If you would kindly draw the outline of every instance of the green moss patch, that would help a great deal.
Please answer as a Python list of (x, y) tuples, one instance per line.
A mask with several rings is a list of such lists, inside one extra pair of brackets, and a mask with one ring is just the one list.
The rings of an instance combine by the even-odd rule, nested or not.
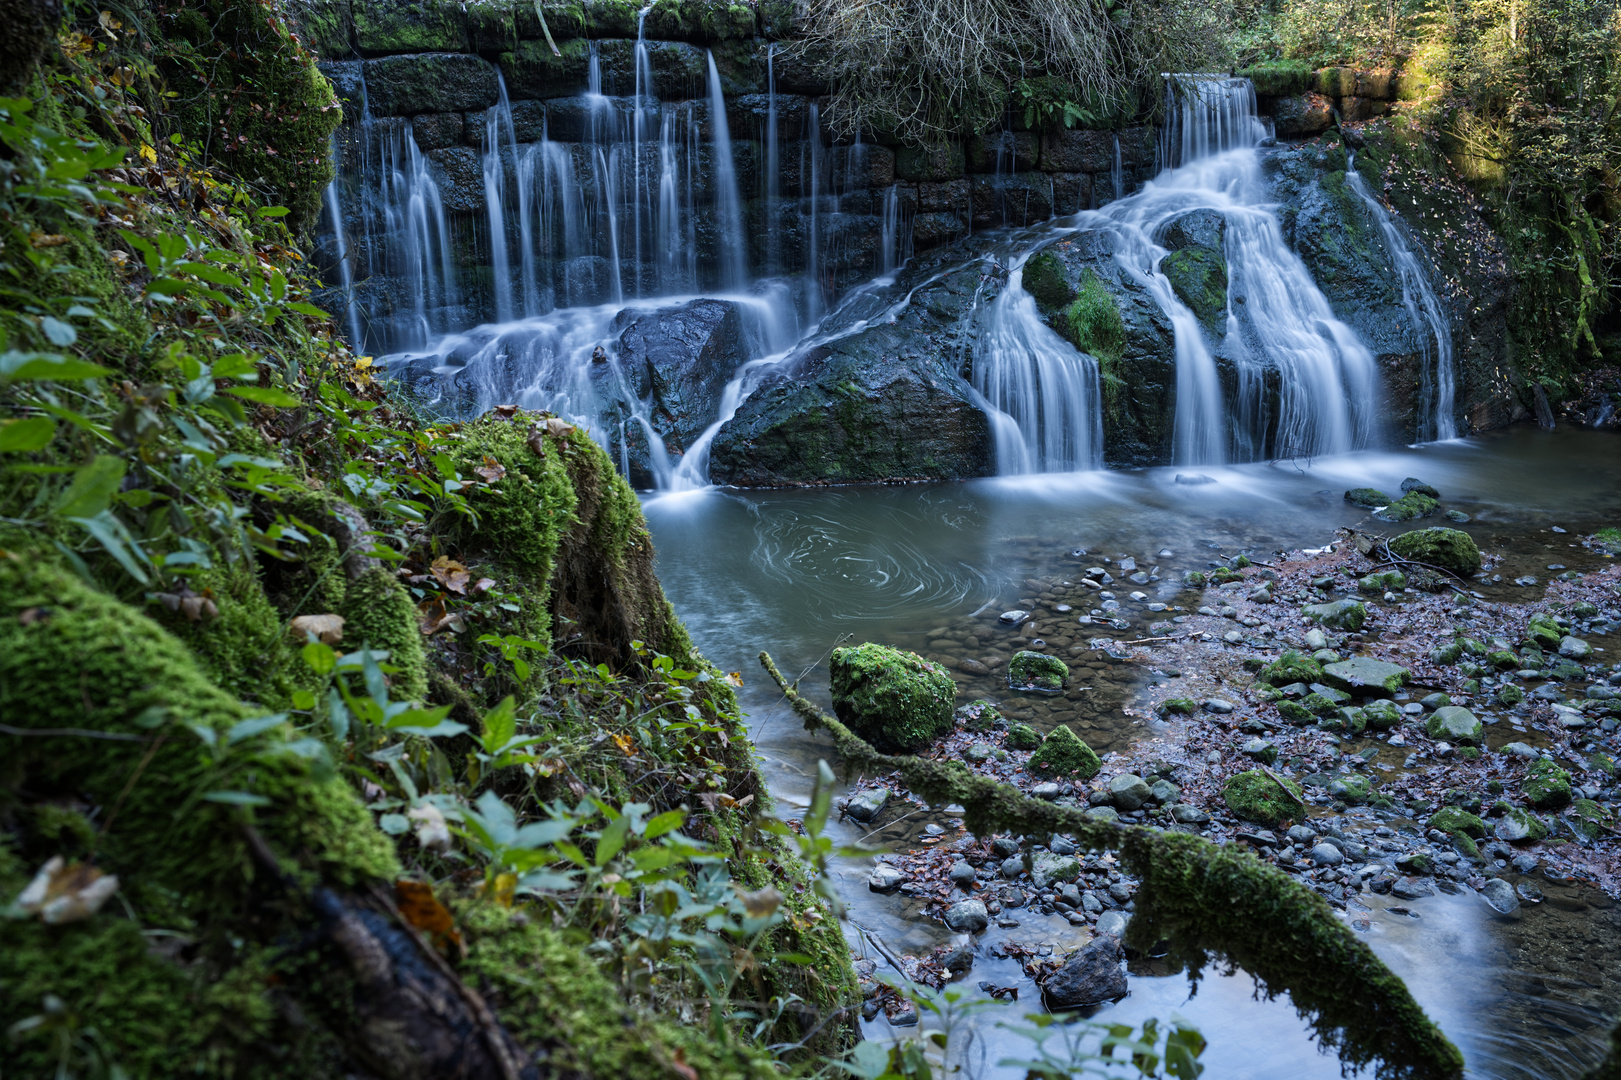
[(1234, 775), (1223, 785), (1223, 798), (1228, 808), (1243, 819), (1275, 828), (1290, 820), (1299, 820), (1305, 813), (1302, 789), (1293, 781), (1285, 777), (1276, 777), (1260, 770), (1249, 770)]
[(1059, 658), (1033, 651), (1021, 650), (1010, 659), (1008, 675), (1011, 689), (1054, 693), (1062, 692), (1070, 676), (1068, 666)]
[(1029, 771), (1039, 776), (1090, 779), (1100, 771), (1102, 763), (1097, 754), (1069, 728), (1061, 725), (1048, 734), (1038, 751), (1033, 755), (1028, 764)]
[(1540, 810), (1556, 810), (1571, 804), (1573, 796), (1570, 773), (1548, 760), (1538, 760), (1531, 765), (1521, 790), (1528, 803), (1534, 808)]
[(868, 642), (859, 646), (834, 649), (830, 662), (832, 697), (836, 715), (854, 731), (878, 747), (917, 751), (951, 731), (956, 686), (945, 669), (911, 653)]
[(1402, 534), (1389, 542), (1390, 550), (1399, 556), (1442, 569), (1467, 578), (1481, 569), (1481, 556), (1478, 547), (1469, 535), (1459, 530), (1442, 527), (1432, 527)]

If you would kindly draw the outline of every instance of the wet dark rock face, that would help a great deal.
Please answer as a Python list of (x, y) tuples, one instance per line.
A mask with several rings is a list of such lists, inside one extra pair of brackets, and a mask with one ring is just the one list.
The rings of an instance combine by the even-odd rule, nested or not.
[(624, 327), (618, 338), (617, 359), (605, 355), (592, 366), (592, 378), (601, 400), (611, 401), (604, 416), (615, 428), (623, 422), (633, 486), (652, 487), (653, 476), (645, 434), (631, 416), (625, 390), (646, 405), (650, 424), (659, 435), (672, 462), (685, 454), (719, 414), (722, 393), (733, 375), (749, 358), (742, 319), (735, 303), (711, 299), (702, 299), (666, 309), (621, 312), (614, 325)]
[[(982, 272), (977, 261), (957, 267), (917, 293), (897, 317), (812, 348), (768, 375), (717, 435), (710, 456), (710, 479), (716, 483), (750, 487), (950, 479), (990, 475), (994, 472), (990, 424), (956, 362), (973, 333), (967, 317), (980, 297)], [(848, 312), (843, 317), (853, 323), (868, 312)]]

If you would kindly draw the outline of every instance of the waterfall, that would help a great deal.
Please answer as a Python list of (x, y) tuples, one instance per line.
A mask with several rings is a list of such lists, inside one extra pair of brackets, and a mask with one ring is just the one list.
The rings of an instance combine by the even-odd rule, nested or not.
[[(1106, 208), (1100, 215), (1117, 236), (1116, 258), (1120, 266), (1155, 298), (1175, 329), (1177, 386), (1173, 455), (1178, 464), (1213, 464), (1236, 457), (1318, 455), (1344, 452), (1372, 444), (1376, 434), (1377, 371), (1373, 355), (1350, 328), (1338, 319), (1302, 261), (1286, 244), (1256, 150), (1268, 133), (1255, 114), (1255, 94), (1248, 80), (1219, 77), (1178, 77), (1170, 82), (1170, 105), (1161, 143), (1161, 159), (1174, 165), (1136, 194)], [(1170, 221), (1196, 208), (1217, 210), (1225, 222), (1224, 251), (1229, 277), (1223, 355), (1236, 368), (1231, 404), (1225, 400), (1213, 343), (1159, 268), (1169, 251), (1158, 242)], [(1276, 370), (1279, 396), (1275, 410), (1266, 399), (1266, 369)]]
[(721, 287), (732, 292), (744, 288), (747, 282), (747, 251), (725, 102), (719, 74), (712, 53), (706, 51), (708, 64), (710, 125), (712, 140), (713, 170), (710, 181), (714, 191), (714, 209), (721, 248)]
[(448, 310), (459, 305), (456, 269), (449, 226), (439, 186), (418, 146), (410, 121), (394, 121), (382, 124), (362, 123), (363, 172), (377, 181), (363, 190), (362, 214), (366, 230), (366, 277), (386, 275), (400, 280), (410, 301), (409, 314), (394, 306), (387, 310), (388, 324), (364, 348), (398, 347), (421, 344), (448, 327)]
[(1392, 215), (1373, 194), (1356, 168), (1354, 152), (1346, 169), (1347, 182), (1365, 202), (1378, 225), (1400, 280), (1404, 304), (1421, 344), (1420, 395), (1417, 438), (1421, 441), (1456, 439), (1455, 399), (1456, 373), (1450, 322), (1418, 259)]
[(1124, 198), (1125, 192), (1123, 160), (1118, 133), (1113, 138), (1113, 145), (1111, 175), (1111, 180), (1114, 201), (1118, 201)]
[(985, 398), (992, 421), (998, 472), (1003, 475), (1094, 469), (1101, 464), (1102, 436), (1098, 364), (1058, 336), (1040, 317), (1034, 300), (1022, 286), (1022, 266), (1012, 269), (1003, 292), (987, 309), (973, 372), (973, 387)]
[(780, 234), (781, 230), (781, 183), (779, 153), (779, 119), (774, 60), (776, 43), (772, 41), (767, 48), (767, 71), (768, 105), (765, 139), (765, 152), (766, 164), (764, 178), (767, 221), (766, 254), (766, 272), (774, 275), (781, 272)]
[(506, 134), (506, 144), (515, 150), (516, 142), (511, 105), (506, 93), (504, 80), (498, 75), (499, 98), (497, 106), (487, 110), (482, 167), (491, 252), (494, 308), (497, 322), (509, 322), (513, 316), (513, 294), (509, 260), (508, 240), (504, 221), (505, 199), (505, 171), (502, 160), (502, 133)]
[[(334, 240), (334, 248), (342, 293), (344, 298), (346, 328), (352, 345), (357, 350), (361, 347), (362, 339), (359, 311), (354, 293), (353, 272), (350, 262), (337, 177), (327, 185), (324, 195), (325, 209), (330, 221)], [(338, 153), (334, 145), (334, 157)]]

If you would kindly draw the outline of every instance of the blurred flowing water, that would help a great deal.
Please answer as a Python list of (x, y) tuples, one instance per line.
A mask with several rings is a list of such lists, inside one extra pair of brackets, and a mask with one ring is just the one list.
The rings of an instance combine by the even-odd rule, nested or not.
[[(1472, 439), (1317, 459), (1309, 469), (1259, 464), (1201, 469), (1213, 483), (1178, 483), (1175, 469), (1028, 476), (949, 484), (758, 492), (705, 489), (648, 498), (644, 505), (658, 551), (660, 579), (698, 644), (715, 663), (744, 675), (742, 699), (781, 813), (806, 805), (817, 758), (833, 758), (828, 740), (802, 731), (757, 666), (756, 654), (766, 648), (790, 676), (813, 667), (804, 689), (827, 705), (825, 655), (843, 634), (926, 651), (938, 628), (983, 626), (1020, 597), (1024, 579), (1123, 555), (1160, 567), (1162, 598), (1174, 598), (1181, 570), (1205, 568), (1213, 555), (1320, 546), (1366, 513), (1343, 502), (1344, 489), (1367, 485), (1394, 492), (1404, 477), (1419, 476), (1442, 491), (1444, 506), (1472, 515), (1464, 529), (1504, 556), (1499, 583), (1480, 585), (1491, 599), (1535, 599), (1541, 592), (1506, 583), (1556, 562), (1580, 571), (1603, 565), (1602, 557), (1573, 546), (1580, 533), (1614, 521), (1621, 508), (1621, 445), (1613, 434), (1522, 426)], [(1374, 897), (1366, 938), (1469, 1059), (1469, 1076), (1507, 1080), (1575, 1078), (1598, 1058), (1621, 987), (1611, 976), (1621, 958), (1620, 911), (1599, 893), (1544, 883), (1549, 901), (1504, 920), (1472, 893), (1407, 902), (1413, 915), (1387, 912), (1389, 897)], [(1136, 1025), (1148, 1017), (1187, 1017), (1209, 1038), (1206, 1077), (1284, 1080), (1338, 1076), (1339, 1061), (1320, 1052), (1287, 1000), (1255, 1001), (1249, 977), (1208, 972), (1191, 999), (1186, 975), (1134, 963), (1129, 996), (1097, 1017)], [(1022, 1073), (995, 1063), (1029, 1054), (1023, 1038), (998, 1025), (1040, 1009), (1039, 996), (1014, 962), (984, 955), (1003, 939), (1063, 947), (1079, 939), (1067, 922), (1020, 909), (1018, 929), (992, 929), (974, 939), (979, 955), (961, 987), (975, 997), (979, 980), (1025, 987), (1019, 1004), (974, 1015), (953, 1036), (954, 1051), (973, 1076), (1013, 1079)], [(843, 859), (836, 865), (852, 943), (882, 964), (873, 936), (898, 953), (918, 955), (944, 943), (970, 940), (923, 916), (918, 901), (868, 891), (869, 859)], [(1109, 670), (1106, 699), (1074, 707), (1090, 741), (1104, 750), (1157, 734), (1152, 721), (1120, 711), (1151, 674), (1130, 666)], [(930, 820), (955, 833), (956, 818), (932, 809), (883, 826), (871, 841), (910, 847)], [(910, 1036), (880, 1020), (865, 1025), (868, 1037)], [(832, 827), (840, 841), (857, 841), (866, 831), (849, 822)]]

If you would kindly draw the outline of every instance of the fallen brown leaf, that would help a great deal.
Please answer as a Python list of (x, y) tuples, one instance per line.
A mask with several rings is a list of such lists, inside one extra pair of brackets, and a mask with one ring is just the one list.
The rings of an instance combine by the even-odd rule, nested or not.
[(461, 946), (461, 936), (455, 928), (452, 914), (436, 897), (431, 883), (399, 878), (396, 882), (396, 900), (402, 918), (409, 924), (422, 932), (437, 946), (442, 948), (448, 945)]
[(430, 570), (434, 578), (450, 591), (459, 594), (465, 594), (466, 588), (470, 580), (470, 573), (465, 565), (440, 555), (431, 565)]
[(483, 465), (476, 467), (472, 470), (487, 483), (495, 483), (506, 476), (506, 469), (501, 463), (492, 457), (485, 455)]

